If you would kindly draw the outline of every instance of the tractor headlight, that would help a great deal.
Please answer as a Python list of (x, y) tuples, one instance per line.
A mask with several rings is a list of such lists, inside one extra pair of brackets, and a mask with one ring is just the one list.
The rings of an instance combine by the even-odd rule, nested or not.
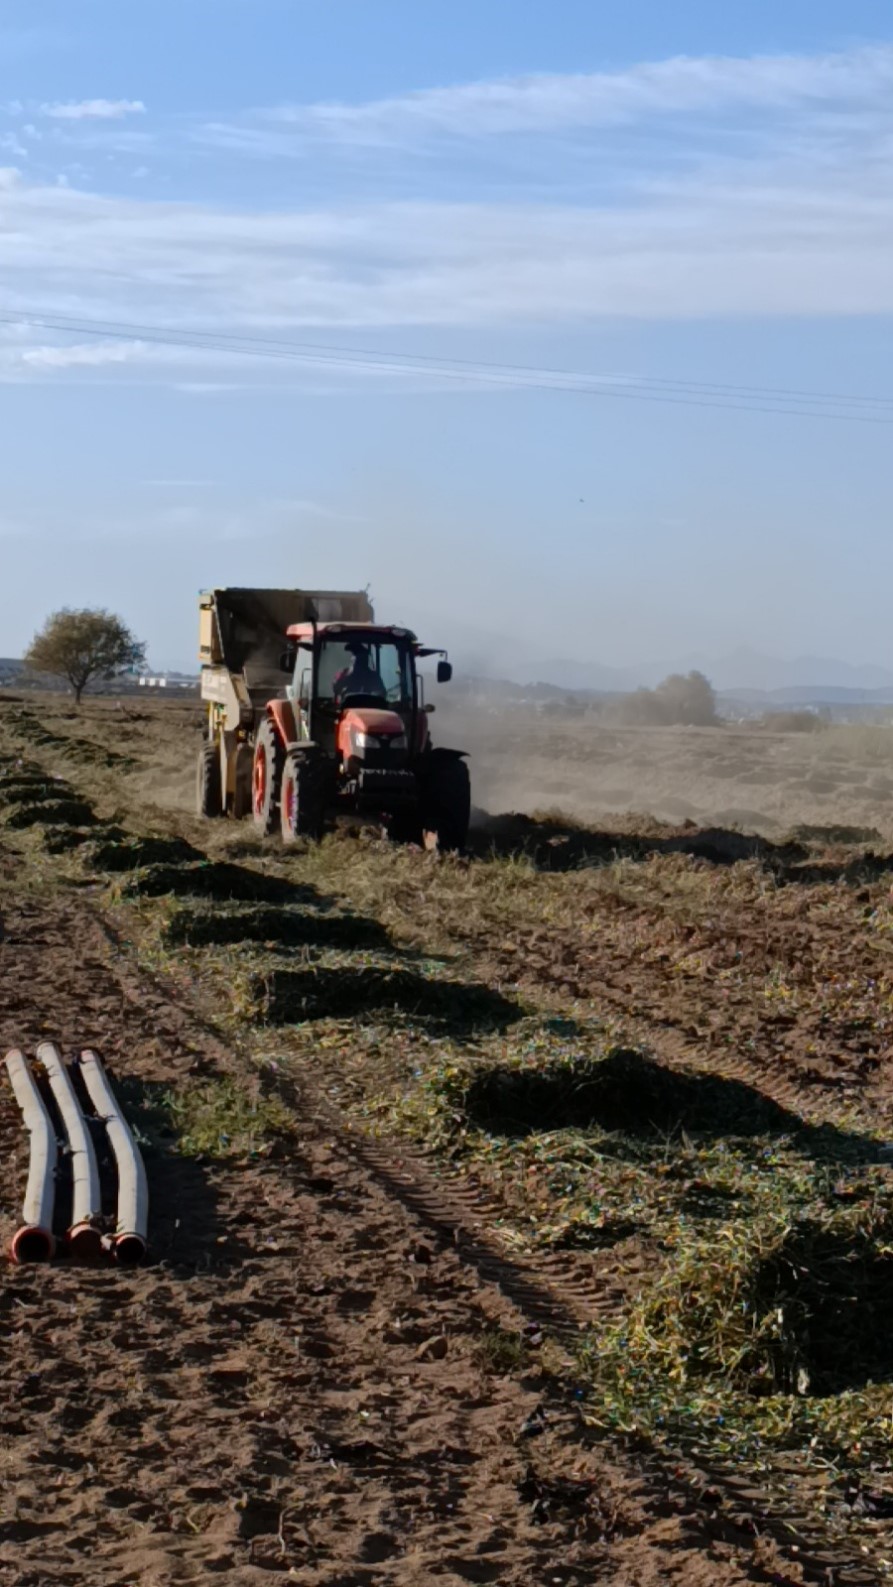
[(351, 736), (353, 750), (360, 751), (379, 749), (392, 750), (407, 750), (407, 738), (405, 733), (394, 735), (387, 734), (376, 735), (360, 731), (354, 731)]

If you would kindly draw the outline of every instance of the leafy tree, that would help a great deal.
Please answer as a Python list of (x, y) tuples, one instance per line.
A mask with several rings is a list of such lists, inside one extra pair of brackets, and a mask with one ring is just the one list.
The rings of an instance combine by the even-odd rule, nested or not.
[(41, 631), (35, 636), (23, 660), (30, 671), (63, 678), (69, 683), (78, 704), (86, 687), (94, 679), (108, 680), (134, 669), (144, 663), (146, 646), (138, 641), (120, 618), (102, 609), (73, 610), (65, 608), (49, 616)]
[(717, 726), (718, 722), (715, 691), (705, 675), (696, 670), (686, 675), (674, 674), (669, 676), (654, 689), (641, 688), (617, 702), (616, 714), (621, 721), (638, 725), (664, 725)]
[(660, 683), (655, 692), (664, 710), (664, 720), (672, 723), (695, 726), (712, 726), (717, 724), (716, 698), (714, 689), (704, 674), (698, 671), (691, 671), (687, 675), (673, 674)]

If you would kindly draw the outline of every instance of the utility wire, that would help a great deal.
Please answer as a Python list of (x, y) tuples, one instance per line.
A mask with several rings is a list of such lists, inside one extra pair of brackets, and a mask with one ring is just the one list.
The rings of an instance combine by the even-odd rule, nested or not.
[[(605, 375), (403, 353), (265, 337), (246, 333), (173, 328), (112, 321), (100, 321), (57, 315), (19, 313), (0, 312), (0, 324), (27, 326), (104, 339), (128, 337), (147, 342), (240, 356), (273, 358), (307, 365), (364, 372), (428, 375), (437, 378), (516, 389), (560, 391), (586, 396), (803, 417), (838, 419), (851, 423), (893, 424), (893, 398), (854, 395), (622, 375)], [(843, 407), (858, 407), (864, 411), (844, 412)]]

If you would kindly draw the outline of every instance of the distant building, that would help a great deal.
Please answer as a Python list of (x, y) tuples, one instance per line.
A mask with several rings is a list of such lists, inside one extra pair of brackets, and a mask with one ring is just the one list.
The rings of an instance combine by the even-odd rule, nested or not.
[(165, 672), (158, 674), (148, 674), (140, 675), (137, 680), (139, 686), (146, 688), (194, 690), (198, 688), (199, 682), (198, 677), (176, 672)]

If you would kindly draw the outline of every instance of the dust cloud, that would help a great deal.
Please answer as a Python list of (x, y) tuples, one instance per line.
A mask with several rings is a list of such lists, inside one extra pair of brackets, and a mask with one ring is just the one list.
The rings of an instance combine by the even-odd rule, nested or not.
[[(436, 708), (430, 720), (433, 743), (468, 752), (476, 815), (558, 813), (587, 824), (609, 824), (612, 818), (648, 817), (672, 824), (723, 825), (777, 838), (800, 826), (859, 826), (893, 838), (893, 728), (881, 725), (840, 725), (809, 733), (783, 730), (754, 723), (727, 723), (711, 728), (614, 726), (573, 697), (505, 698), (498, 688), (471, 689), (457, 672), (455, 682), (441, 687), (426, 679), (426, 695)], [(141, 767), (131, 777), (136, 796), (172, 812), (193, 812), (196, 755), (201, 741), (202, 712), (198, 700), (191, 704), (170, 702), (132, 733), (141, 738)]]
[(432, 727), (434, 742), (469, 752), (474, 807), (489, 814), (560, 812), (581, 822), (596, 824), (610, 817), (647, 816), (666, 822), (734, 826), (775, 838), (799, 826), (861, 826), (893, 837), (893, 727), (841, 726), (816, 733), (778, 731), (761, 725), (727, 723), (711, 728), (609, 726), (583, 706), (501, 700), (496, 696), (449, 699), (443, 688), (437, 691)]

